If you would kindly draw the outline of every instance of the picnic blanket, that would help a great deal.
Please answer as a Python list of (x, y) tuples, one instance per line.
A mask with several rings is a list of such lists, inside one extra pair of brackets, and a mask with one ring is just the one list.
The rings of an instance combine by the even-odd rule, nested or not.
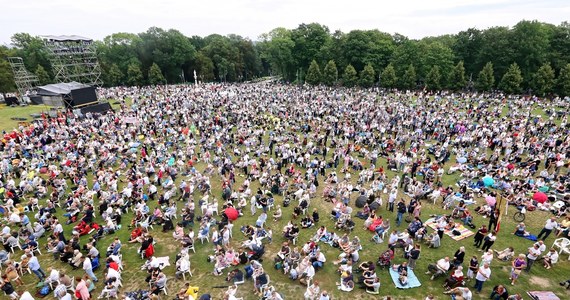
[(533, 241), (537, 241), (537, 236), (535, 235), (530, 234), (526, 236), (525, 235), (515, 234), (517, 236)]
[[(457, 230), (462, 234), (458, 235), (454, 235), (451, 230), (445, 230), (444, 233), (456, 241), (459, 241), (471, 236), (475, 234), (474, 233), (463, 225), (459, 225), (461, 226), (455, 228), (455, 230)], [(434, 218), (429, 218), (424, 224), (434, 230), (437, 231), (437, 225)]]
[(530, 291), (526, 293), (533, 299), (536, 300), (560, 300), (560, 298), (556, 296), (553, 292), (549, 291)]
[(421, 286), (420, 282), (412, 270), (408, 268), (408, 284), (404, 286), (401, 285), (399, 281), (399, 273), (391, 268), (389, 268), (389, 271), (392, 278), (393, 282), (397, 288), (402, 289), (406, 289), (413, 288)]

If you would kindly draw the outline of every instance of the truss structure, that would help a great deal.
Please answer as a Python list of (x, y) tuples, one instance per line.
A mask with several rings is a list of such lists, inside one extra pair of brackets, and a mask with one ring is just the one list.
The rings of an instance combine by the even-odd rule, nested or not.
[(7, 57), (12, 70), (14, 76), (14, 80), (19, 93), (20, 98), (30, 94), (35, 85), (39, 82), (38, 77), (34, 74), (28, 71), (25, 66), (21, 57)]
[(56, 83), (65, 83), (74, 81), (90, 85), (98, 86), (102, 85), (101, 76), (101, 69), (97, 59), (95, 45), (92, 39), (76, 36), (43, 36), (44, 43), (50, 55), (50, 60), (55, 76)]

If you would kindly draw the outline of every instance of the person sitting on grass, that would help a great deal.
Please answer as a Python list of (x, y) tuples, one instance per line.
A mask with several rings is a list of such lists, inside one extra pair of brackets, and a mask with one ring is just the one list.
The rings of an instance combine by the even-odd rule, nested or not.
[(531, 234), (527, 231), (526, 230), (526, 225), (522, 222), (517, 225), (513, 234), (521, 237), (525, 237), (530, 235)]
[(425, 274), (431, 274), (432, 275), (430, 279), (433, 280), (438, 277), (447, 273), (450, 267), (450, 261), (449, 257), (445, 257), (439, 260), (438, 260), (436, 264), (429, 264), (428, 266), (428, 270)]
[(472, 293), (469, 288), (465, 287), (457, 287), (455, 288), (444, 292), (444, 294), (446, 294), (451, 295), (451, 299), (455, 300), (457, 299), (470, 300), (474, 299)]
[(545, 255), (543, 257), (543, 265), (546, 269), (550, 269), (551, 268), (553, 264), (557, 263), (559, 256), (558, 252), (553, 248), (551, 248), (549, 252)]
[(499, 260), (503, 261), (507, 261), (511, 260), (514, 255), (514, 249), (513, 247), (509, 247), (501, 251), (493, 250)]
[(495, 286), (492, 291), (489, 298), (493, 300), (506, 300), (509, 298), (509, 294), (506, 288), (502, 285), (497, 285), (499, 286)]

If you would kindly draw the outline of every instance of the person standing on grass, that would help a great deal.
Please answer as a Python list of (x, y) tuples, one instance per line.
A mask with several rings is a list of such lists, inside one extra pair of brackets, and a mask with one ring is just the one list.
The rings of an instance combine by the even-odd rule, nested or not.
[(494, 243), (496, 240), (496, 233), (495, 231), (491, 231), (484, 239), (484, 243), (481, 250), (478, 251), (489, 251), (491, 247)]
[(484, 265), (479, 268), (475, 278), (476, 282), (474, 287), (476, 291), (476, 293), (480, 293), (482, 289), (484, 282), (490, 278), (491, 273), (491, 269), (489, 268), (489, 264), (485, 263)]
[(98, 280), (96, 276), (93, 271), (92, 263), (91, 259), (87, 256), (86, 258), (85, 256), (80, 259), (83, 261), (82, 264), (83, 269), (93, 282), (97, 282)]
[(511, 285), (514, 285), (523, 269), (525, 269), (525, 268), (527, 264), (525, 260), (525, 255), (521, 253), (517, 258), (513, 259), (512, 264), (511, 277), (509, 278), (511, 281)]
[(27, 256), (29, 260), (28, 262), (28, 266), (33, 273), (38, 277), (40, 281), (44, 281), (43, 280), (46, 276), (43, 270), (42, 270), (38, 260), (36, 256), (32, 256), (32, 254), (28, 252)]
[(478, 248), (482, 245), (483, 241), (488, 232), (488, 230), (486, 226), (485, 225), (481, 225), (474, 237), (474, 245), (477, 249)]
[(407, 209), (405, 203), (403, 199), (400, 199), (397, 205), (397, 216), (396, 221), (398, 228), (401, 224), (403, 216), (407, 211)]
[(394, 210), (394, 204), (396, 200), (397, 194), (397, 189), (392, 189), (389, 195), (388, 200), (388, 210), (391, 212), (395, 211)]
[(541, 253), (539, 249), (539, 245), (535, 243), (533, 246), (528, 248), (527, 261), (526, 267), (525, 271), (529, 273), (532, 267), (532, 266)]
[(493, 212), (490, 215), (490, 219), (488, 225), (488, 229), (490, 230), (494, 230), (496, 225), (497, 225), (497, 222), (500, 215), (500, 210), (497, 208), (495, 208)]
[(79, 276), (74, 278), (77, 283), (77, 285), (75, 289), (75, 298), (79, 300), (90, 300), (90, 295), (86, 281), (81, 278)]
[(408, 268), (412, 269), (411, 270), (415, 269), (417, 258), (418, 260), (421, 252), (421, 248), (420, 244), (415, 244), (414, 248), (410, 251), (408, 264)]
[(556, 217), (551, 217), (551, 218), (547, 220), (544, 226), (540, 232), (537, 237), (537, 240), (541, 240), (542, 235), (544, 234), (544, 236), (542, 239), (542, 240), (546, 240), (546, 238), (550, 235), (552, 231), (558, 227), (558, 224), (556, 220)]

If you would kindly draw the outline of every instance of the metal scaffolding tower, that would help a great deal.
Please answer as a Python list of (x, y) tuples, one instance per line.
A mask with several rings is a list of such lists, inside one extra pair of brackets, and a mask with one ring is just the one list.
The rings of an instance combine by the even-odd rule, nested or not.
[(20, 100), (24, 100), (22, 98), (32, 92), (33, 87), (39, 82), (38, 78), (35, 74), (28, 72), (25, 66), (21, 57), (8, 57), (8, 60), (14, 75), (14, 80), (18, 90), (20, 98)]
[(86, 84), (98, 86), (102, 85), (101, 76), (101, 69), (97, 59), (95, 45), (92, 39), (78, 36), (43, 36), (44, 43), (50, 55), (50, 60), (55, 76), (55, 81), (59, 83), (65, 83), (74, 81)]

